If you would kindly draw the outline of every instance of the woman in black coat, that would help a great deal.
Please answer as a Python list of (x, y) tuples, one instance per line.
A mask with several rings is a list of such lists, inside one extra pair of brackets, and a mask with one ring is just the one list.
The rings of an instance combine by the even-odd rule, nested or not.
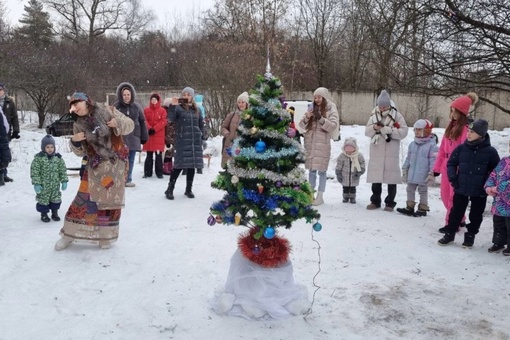
[(173, 191), (177, 180), (182, 170), (186, 169), (186, 184), (185, 195), (189, 198), (195, 197), (192, 191), (192, 186), (196, 169), (203, 169), (203, 154), (202, 146), (204, 123), (198, 107), (194, 100), (194, 91), (190, 86), (183, 89), (181, 98), (173, 97), (168, 108), (168, 121), (174, 123), (175, 133), (175, 146), (174, 162), (167, 190), (165, 192), (167, 199), (174, 200)]

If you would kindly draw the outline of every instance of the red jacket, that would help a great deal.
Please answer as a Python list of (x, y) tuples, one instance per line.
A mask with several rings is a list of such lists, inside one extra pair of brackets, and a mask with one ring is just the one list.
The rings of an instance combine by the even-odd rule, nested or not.
[(149, 135), (149, 138), (146, 144), (143, 145), (143, 151), (158, 151), (165, 152), (165, 127), (167, 124), (167, 113), (165, 109), (161, 105), (161, 97), (157, 95), (159, 101), (155, 104), (150, 103), (149, 106), (144, 109), (144, 112), (147, 128), (149, 132), (152, 127), (155, 131), (155, 134)]

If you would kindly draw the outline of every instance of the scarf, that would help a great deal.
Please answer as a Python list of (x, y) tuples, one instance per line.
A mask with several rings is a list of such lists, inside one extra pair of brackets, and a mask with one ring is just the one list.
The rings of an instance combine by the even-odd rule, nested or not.
[[(372, 124), (383, 124), (383, 126), (393, 127), (396, 117), (396, 110), (392, 109), (382, 112), (380, 112), (378, 107), (375, 107), (372, 112)], [(371, 143), (377, 144), (382, 136), (384, 141), (387, 139), (387, 135), (382, 133), (377, 133), (371, 138)]]
[(353, 153), (349, 155), (350, 154), (345, 153), (345, 151), (342, 151), (343, 154), (350, 159), (351, 163), (351, 171), (353, 172), (357, 172), (361, 171), (361, 167), (359, 161), (359, 155), (357, 147), (356, 149)]

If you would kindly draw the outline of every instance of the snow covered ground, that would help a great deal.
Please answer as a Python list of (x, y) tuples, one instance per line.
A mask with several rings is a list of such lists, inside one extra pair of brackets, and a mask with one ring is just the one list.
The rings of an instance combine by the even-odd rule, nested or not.
[[(508, 285), (510, 258), (487, 252), (492, 236), (492, 223), (488, 203), (483, 224), (472, 249), (462, 249), (462, 231), (452, 246), (440, 247), (436, 242), (441, 236), (436, 229), (444, 225), (445, 210), (440, 200), (438, 186), (429, 190), (431, 210), (429, 216), (418, 218), (403, 216), (396, 212), (366, 211), (371, 193), (365, 174), (358, 189), (358, 204), (341, 203), (341, 187), (335, 179), (328, 180), (324, 205), (320, 206), (322, 232), (312, 232), (312, 225), (298, 220), (291, 230), (282, 231), (294, 247), (291, 255), (296, 283), (307, 285), (312, 314), (280, 320), (250, 321), (241, 318), (220, 316), (212, 311), (208, 301), (226, 281), (230, 259), (236, 249), (236, 240), (243, 227), (206, 224), (210, 205), (224, 194), (209, 187), (220, 168), (220, 156), (216, 153), (202, 175), (196, 175), (193, 201), (184, 196), (185, 178), (178, 178), (175, 201), (168, 201), (163, 195), (169, 177), (143, 179), (143, 159), (134, 169), (135, 188), (127, 188), (126, 208), (122, 214), (119, 240), (110, 250), (101, 250), (96, 246), (74, 244), (62, 252), (52, 250), (63, 222), (42, 223), (35, 209), (35, 195), (30, 180), (29, 168), (34, 155), (40, 150), (40, 141), (44, 134), (33, 122), (22, 126), (21, 139), (11, 142), (13, 157), (8, 173), (15, 181), (0, 188), (0, 339), (363, 339), (510, 339), (510, 289)], [(369, 139), (364, 136), (364, 126), (343, 126), (342, 137), (355, 136), (368, 161)], [(68, 167), (79, 166), (81, 160), (70, 152), (67, 138), (57, 138), (57, 151), (63, 154)], [(508, 155), (508, 130), (500, 132), (490, 131), (492, 142), (503, 156)], [(63, 194), (62, 217), (76, 193), (79, 181), (75, 171), (71, 176), (68, 188)], [(333, 143), (333, 152), (328, 173), (334, 179), (334, 166), (343, 141)], [(404, 207), (406, 198), (405, 185), (398, 185), (397, 206)], [(401, 163), (413, 137), (411, 132), (402, 144)], [(208, 143), (218, 149), (222, 140), (215, 138)], [(434, 129), (441, 137), (444, 129)]]

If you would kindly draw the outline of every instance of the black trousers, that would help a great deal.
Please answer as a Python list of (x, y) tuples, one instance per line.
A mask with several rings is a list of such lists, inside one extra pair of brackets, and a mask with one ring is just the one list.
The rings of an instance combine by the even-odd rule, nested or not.
[(501, 216), (493, 215), (493, 232), (492, 243), (499, 245), (510, 245), (510, 217), (505, 217)]
[(343, 186), (343, 192), (344, 194), (351, 193), (356, 194), (356, 187), (354, 186)]
[[(387, 187), (388, 193), (384, 201), (387, 206), (394, 208), (396, 205), (395, 198), (397, 191), (397, 185), (395, 184), (388, 184)], [(370, 199), (371, 203), (372, 203), (378, 206), (382, 206), (381, 205), (382, 183), (372, 183), (372, 193), (373, 193)]]
[(170, 177), (169, 182), (176, 182), (176, 181), (179, 176), (181, 172), (181, 171), (186, 170), (186, 182), (188, 183), (192, 183), (194, 179), (195, 173), (195, 169), (193, 168), (183, 169), (179, 169), (173, 168)]
[(471, 205), (469, 215), (469, 224), (466, 225), (468, 232), (472, 234), (477, 234), (483, 219), (483, 213), (485, 209), (487, 198), (487, 196), (482, 197), (478, 196), (467, 196), (455, 193), (453, 199), (453, 204), (448, 219), (448, 224), (446, 227), (446, 232), (456, 233), (457, 230), (467, 209), (468, 203), (471, 202)]
[(152, 171), (154, 163), (153, 156), (154, 153), (155, 155), (155, 172), (158, 177), (161, 177), (163, 174), (163, 159), (162, 152), (159, 151), (155, 152), (147, 151), (147, 154), (144, 165), (144, 172), (145, 176), (149, 177), (152, 176)]

